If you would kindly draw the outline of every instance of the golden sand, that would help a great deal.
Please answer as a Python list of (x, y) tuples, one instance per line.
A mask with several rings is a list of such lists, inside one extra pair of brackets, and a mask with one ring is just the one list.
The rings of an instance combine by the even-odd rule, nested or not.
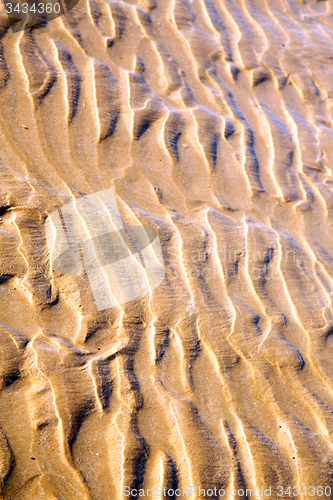
[[(271, 498), (333, 498), (333, 304), (333, 174), (333, 1), (289, 0), (81, 0), (73, 10), (43, 27), (13, 33), (2, 4), (0, 23), (0, 318), (1, 322), (0, 465), (1, 499), (15, 500), (122, 500), (158, 487), (181, 491), (182, 498), (202, 498), (193, 488), (214, 489), (214, 498), (265, 499), (271, 486)], [(166, 278), (151, 294), (117, 307), (98, 312), (86, 274), (62, 273), (52, 269), (46, 243), (44, 220), (55, 210), (72, 200), (112, 187), (123, 220), (132, 226), (140, 224), (157, 229), (163, 251)], [(182, 493), (192, 485), (192, 497)], [(171, 491), (163, 498), (177, 498)]]

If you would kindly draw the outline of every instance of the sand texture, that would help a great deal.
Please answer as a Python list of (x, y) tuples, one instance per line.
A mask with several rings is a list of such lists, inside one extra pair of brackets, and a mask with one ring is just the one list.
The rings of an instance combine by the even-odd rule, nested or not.
[[(318, 491), (311, 498), (333, 498), (333, 79), (333, 2), (309, 0), (82, 0), (67, 14), (35, 29), (13, 32), (1, 3), (0, 19), (0, 498), (7, 500), (125, 500), (125, 488), (224, 488), (224, 498), (253, 498), (253, 494), (242, 494), (242, 489), (256, 489), (256, 500), (267, 498), (260, 489), (272, 487), (272, 498), (309, 499), (309, 486), (332, 488), (332, 493), (322, 497)], [(143, 225), (157, 230), (165, 265), (165, 280), (150, 293), (121, 305), (98, 311), (86, 273), (62, 272), (51, 267), (45, 231), (45, 219), (68, 202), (112, 188), (122, 220), (129, 226)]]

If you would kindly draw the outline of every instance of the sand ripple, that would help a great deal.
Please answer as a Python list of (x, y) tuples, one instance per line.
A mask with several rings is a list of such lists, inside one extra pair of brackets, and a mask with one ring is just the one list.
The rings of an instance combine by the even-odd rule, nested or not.
[[(332, 363), (333, 301), (333, 142), (332, 102), (333, 94), (332, 1), (297, 0), (81, 0), (71, 12), (42, 28), (12, 33), (3, 6), (0, 15), (0, 346), (0, 497), (9, 500), (123, 500), (125, 488), (223, 488), (229, 498), (232, 489), (256, 489), (258, 499), (265, 500), (260, 488), (333, 487), (333, 372)], [(164, 252), (166, 279), (152, 294), (118, 308), (97, 311), (87, 277), (51, 270), (43, 222), (53, 211), (76, 198), (110, 188), (114, 190), (123, 220), (129, 225), (147, 225), (157, 230)], [(253, 498), (239, 493), (232, 498)], [(309, 498), (296, 492), (293, 498)], [(279, 498), (291, 498), (285, 491)]]

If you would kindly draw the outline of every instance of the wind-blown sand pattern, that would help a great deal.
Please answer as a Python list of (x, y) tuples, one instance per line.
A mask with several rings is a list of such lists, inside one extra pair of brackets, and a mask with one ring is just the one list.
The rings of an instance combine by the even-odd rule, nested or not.
[[(260, 489), (272, 486), (272, 498), (309, 498), (300, 488), (333, 486), (333, 304), (333, 119), (333, 12), (332, 1), (294, 0), (81, 0), (72, 11), (41, 28), (12, 33), (2, 5), (0, 24), (0, 186), (0, 254), (1, 310), (0, 476), (1, 498), (8, 500), (123, 500), (126, 488), (223, 488), (227, 499), (233, 489), (256, 489), (256, 499), (265, 499)], [(151, 294), (118, 307), (97, 311), (86, 274), (62, 274), (52, 269), (47, 249), (44, 222), (53, 211), (74, 199), (110, 188), (114, 190), (123, 222), (156, 228), (163, 250), (166, 278)], [(255, 498), (241, 493), (232, 498)], [(294, 487), (292, 497), (284, 491)]]

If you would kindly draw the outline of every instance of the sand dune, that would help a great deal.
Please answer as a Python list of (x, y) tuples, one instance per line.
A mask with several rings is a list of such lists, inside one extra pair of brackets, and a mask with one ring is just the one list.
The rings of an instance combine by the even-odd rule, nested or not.
[[(267, 498), (264, 489), (272, 488), (271, 498), (333, 498), (333, 304), (333, 120), (333, 7), (331, 1), (297, 0), (82, 0), (68, 14), (35, 29), (13, 32), (2, 4), (0, 16), (0, 361), (0, 498), (7, 500), (120, 500), (139, 497), (139, 490), (170, 488), (165, 498), (177, 498), (171, 490), (192, 488), (190, 498), (199, 498), (199, 488), (215, 490), (212, 498)], [(85, 273), (61, 273), (50, 266), (44, 223), (50, 214), (76, 198), (113, 188), (122, 220), (129, 226), (144, 225), (157, 230), (165, 264), (165, 279), (152, 293), (118, 307), (98, 311)]]

